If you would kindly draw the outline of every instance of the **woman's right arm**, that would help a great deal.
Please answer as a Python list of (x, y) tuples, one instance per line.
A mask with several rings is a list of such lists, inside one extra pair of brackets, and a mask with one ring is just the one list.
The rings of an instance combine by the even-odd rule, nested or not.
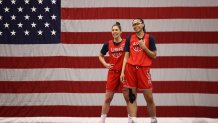
[(113, 67), (114, 66), (106, 62), (103, 54), (101, 52), (99, 55), (99, 59), (102, 64), (107, 68), (109, 69)]

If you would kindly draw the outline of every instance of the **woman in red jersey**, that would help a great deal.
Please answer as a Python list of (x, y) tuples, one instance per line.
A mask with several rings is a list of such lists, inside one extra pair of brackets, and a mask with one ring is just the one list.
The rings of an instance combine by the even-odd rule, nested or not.
[[(107, 68), (108, 68), (108, 73), (106, 87), (106, 91), (105, 98), (104, 102), (102, 106), (101, 117), (100, 123), (105, 123), (105, 120), (108, 113), (109, 112), (110, 104), (113, 98), (115, 91), (121, 89), (126, 102), (128, 105), (128, 89), (127, 89), (123, 87), (123, 83), (120, 80), (121, 71), (124, 57), (124, 49), (126, 40), (121, 38), (121, 27), (119, 22), (115, 22), (117, 23), (112, 26), (112, 35), (114, 39), (112, 40), (110, 40), (105, 43), (104, 44), (101, 50), (99, 57), (100, 62)], [(108, 51), (109, 55), (109, 63), (105, 61), (104, 55), (105, 56)]]
[(145, 99), (147, 103), (147, 110), (151, 118), (151, 123), (157, 123), (156, 114), (156, 108), (153, 97), (152, 92), (152, 85), (150, 71), (150, 67), (152, 63), (152, 59), (155, 59), (157, 54), (156, 51), (156, 45), (153, 36), (147, 33), (146, 34), (144, 21), (140, 18), (135, 18), (132, 23), (132, 26), (135, 32), (136, 33), (130, 36), (126, 39), (125, 50), (125, 55), (121, 74), (120, 79), (124, 82), (126, 87), (129, 88), (129, 105), (130, 117), (131, 115), (133, 121), (131, 122), (135, 123), (136, 118), (137, 114), (137, 106), (136, 101), (137, 89), (142, 90)]

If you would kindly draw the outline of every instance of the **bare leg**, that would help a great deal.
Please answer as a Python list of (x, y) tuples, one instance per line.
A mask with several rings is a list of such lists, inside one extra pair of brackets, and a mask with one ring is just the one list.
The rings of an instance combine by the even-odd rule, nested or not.
[(143, 93), (145, 99), (147, 103), (147, 109), (150, 117), (152, 118), (156, 118), (156, 108), (153, 97), (152, 90), (148, 89), (149, 90), (144, 90)]
[(102, 107), (101, 118), (99, 123), (105, 123), (105, 120), (107, 116), (107, 112), (108, 113), (110, 108), (110, 104), (112, 100), (114, 95), (114, 91), (106, 91), (105, 95), (105, 99), (103, 104)]
[(128, 123), (131, 123), (131, 118), (129, 108), (128, 104), (129, 106), (128, 102), (129, 104), (129, 92), (128, 88), (125, 88), (122, 90), (124, 98), (126, 102), (127, 106), (128, 119)]
[(127, 88), (125, 88), (122, 90), (123, 94), (123, 95), (127, 105), (127, 112), (129, 115), (128, 101), (129, 103), (129, 93)]
[(107, 114), (108, 113), (110, 108), (110, 104), (112, 100), (114, 95), (114, 91), (106, 91), (105, 98), (104, 102), (102, 106), (102, 112), (100, 113), (105, 114)]

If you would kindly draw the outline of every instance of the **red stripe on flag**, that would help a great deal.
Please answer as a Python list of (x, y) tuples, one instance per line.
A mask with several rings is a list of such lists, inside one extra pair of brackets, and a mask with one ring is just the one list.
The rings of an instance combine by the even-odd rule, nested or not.
[(216, 7), (149, 7), (145, 8), (135, 7), (122, 7), (124, 8), (118, 7), (120, 8), (115, 7), (112, 7), (108, 8), (62, 8), (61, 11), (61, 19), (131, 19), (140, 17), (144, 19), (166, 19), (185, 18), (193, 19), (214, 18), (218, 18), (218, 13), (217, 15), (218, 8)]
[[(104, 67), (100, 62), (98, 58), (99, 57), (71, 57), (59, 56), (55, 56), (53, 57), (0, 57), (0, 68), (5, 68), (12, 69), (17, 68), (15, 69), (42, 68), (104, 68)], [(182, 57), (183, 56), (178, 57), (177, 56), (173, 57), (159, 57), (156, 59), (152, 61), (154, 61), (152, 67), (153, 68), (211, 68), (213, 69), (218, 68), (217, 60), (218, 62), (218, 57), (190, 57), (186, 56)], [(108, 61), (108, 57), (106, 57), (107, 62)]]
[[(63, 93), (104, 93), (106, 85), (105, 87), (106, 82), (102, 81), (95, 82), (87, 81), (35, 81), (22, 81), (24, 82), (13, 81), (9, 82), (5, 81), (1, 81), (0, 84), (0, 93)], [(154, 93), (206, 93), (217, 94), (218, 92), (218, 83), (216, 82), (193, 81), (188, 81), (190, 82), (184, 81), (164, 81), (158, 82), (160, 81), (154, 81), (153, 84), (153, 89)], [(120, 90), (119, 93), (121, 92)]]
[[(208, 43), (218, 43), (218, 32), (152, 32), (148, 34), (153, 34), (158, 44), (163, 43)], [(69, 44), (102, 44), (107, 41), (113, 38), (111, 34), (111, 32), (62, 32), (61, 35), (61, 39), (62, 43)], [(129, 32), (123, 32), (122, 35), (123, 38), (125, 38), (133, 33)]]
[[(1, 109), (0, 116), (3, 117), (44, 117), (42, 116), (49, 117), (100, 117), (101, 111), (101, 106), (0, 106), (0, 111)], [(157, 106), (157, 116), (160, 117), (202, 117), (217, 118), (218, 116), (218, 107), (205, 107), (185, 106)], [(111, 106), (110, 111), (108, 115), (110, 117), (127, 117), (126, 107), (124, 106)], [(138, 117), (148, 117), (148, 114), (145, 106), (139, 106), (138, 109)]]

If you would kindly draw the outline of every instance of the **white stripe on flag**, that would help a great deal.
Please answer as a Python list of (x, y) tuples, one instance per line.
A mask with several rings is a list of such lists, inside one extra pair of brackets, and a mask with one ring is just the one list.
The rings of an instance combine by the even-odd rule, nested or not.
[(218, 6), (218, 1), (214, 0), (176, 0), (166, 0), (162, 1), (158, 0), (121, 0), (109, 0), (111, 1), (105, 0), (91, 0), (93, 1), (87, 0), (61, 0), (61, 7), (64, 8), (87, 8), (106, 7), (172, 7), (170, 6), (176, 7), (174, 6), (181, 7), (193, 7), (212, 6)]
[[(106, 81), (107, 75), (107, 69), (78, 69), (58, 68), (50, 68), (46, 69), (0, 69), (0, 81), (40, 81), (47, 80), (45, 81), (54, 80), (60, 80), (81, 81)], [(152, 80), (155, 81), (188, 81), (186, 82), (193, 81), (210, 81), (217, 82), (218, 80), (218, 69), (200, 69), (196, 68), (192, 69), (187, 68), (187, 69), (172, 68), (168, 69), (158, 69), (152, 68), (151, 71)]]
[[(200, 32), (207, 31), (218, 31), (218, 19), (144, 19), (146, 30), (149, 32), (162, 32), (181, 31), (202, 31)], [(113, 25), (118, 20), (121, 24), (123, 32), (132, 32), (133, 30), (131, 25), (132, 23), (132, 19), (102, 19), (100, 20), (62, 20), (61, 25), (61, 31), (64, 32), (111, 32), (111, 25)]]
[[(1, 44), (0, 47), (0, 56), (12, 57), (12, 56), (16, 57), (35, 56), (75, 56), (77, 57), (82, 56), (80, 57), (87, 56), (89, 57), (94, 56), (98, 56), (103, 45), (104, 44), (46, 44), (40, 45), (42, 44), (38, 44), (30, 45), (32, 44), (24, 45), (9, 45)], [(157, 48), (158, 56), (218, 56), (218, 44), (157, 44)]]
[[(20, 93), (22, 94), (0, 94), (0, 105), (3, 106), (32, 106), (41, 105), (39, 106), (46, 105), (60, 105), (91, 106), (101, 106), (104, 100), (105, 94), (103, 93), (94, 93), (96, 94), (88, 93), (84, 94), (78, 93), (38, 93), (24, 94)], [(218, 105), (218, 94), (211, 94), (185, 93), (179, 93), (175, 94), (167, 93), (157, 93), (159, 94), (154, 94), (155, 102), (157, 106), (200, 106), (217, 107)], [(126, 104), (123, 97), (123, 94), (119, 93), (115, 94), (115, 95), (111, 105), (118, 106), (125, 106)], [(138, 94), (137, 102), (138, 106), (145, 106), (146, 104), (142, 94)]]

